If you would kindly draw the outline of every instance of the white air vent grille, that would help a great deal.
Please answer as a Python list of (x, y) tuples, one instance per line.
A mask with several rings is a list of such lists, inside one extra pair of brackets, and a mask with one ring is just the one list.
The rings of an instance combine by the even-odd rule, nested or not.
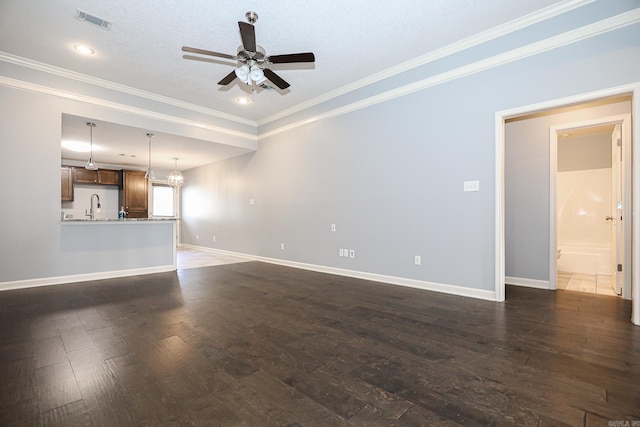
[(76, 18), (82, 21), (85, 21), (110, 31), (112, 24), (113, 23), (104, 19), (88, 13), (79, 9), (77, 11)]

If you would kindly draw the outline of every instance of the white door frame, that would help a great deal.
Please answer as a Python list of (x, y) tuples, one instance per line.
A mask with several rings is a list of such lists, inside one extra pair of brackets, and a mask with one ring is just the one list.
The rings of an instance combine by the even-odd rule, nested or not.
[[(624, 142), (622, 152), (622, 161), (624, 174), (622, 178), (624, 182), (624, 193), (622, 199), (624, 203), (622, 212), (623, 218), (632, 218), (631, 207), (632, 195), (631, 190), (631, 168), (626, 167), (629, 161), (631, 152), (630, 136), (631, 124), (631, 113), (598, 118), (583, 121), (550, 126), (549, 133), (549, 151), (550, 157), (549, 180), (550, 207), (549, 214), (550, 221), (549, 226), (550, 244), (549, 263), (550, 269), (549, 290), (557, 290), (557, 167), (558, 133), (577, 129), (610, 124), (621, 124), (621, 136)], [(622, 263), (626, 271), (631, 265), (631, 227), (627, 226), (625, 221), (623, 241), (624, 245), (624, 259)], [(623, 292), (622, 296), (626, 299), (631, 299), (631, 274), (623, 274)], [(611, 215), (617, 216), (615, 212)], [(612, 197), (617, 197), (614, 193)]]
[[(609, 97), (628, 94), (632, 94), (632, 117), (640, 117), (640, 82), (588, 93), (495, 112), (495, 251), (495, 299), (500, 302), (505, 300), (505, 220), (504, 197), (504, 178), (505, 120), (514, 117), (568, 105), (582, 103)], [(632, 322), (640, 326), (640, 197), (635, 197), (631, 200), (632, 208), (632, 219), (631, 223), (632, 233), (631, 269), (632, 315)], [(632, 187), (637, 193), (640, 188), (640, 125), (632, 126)]]

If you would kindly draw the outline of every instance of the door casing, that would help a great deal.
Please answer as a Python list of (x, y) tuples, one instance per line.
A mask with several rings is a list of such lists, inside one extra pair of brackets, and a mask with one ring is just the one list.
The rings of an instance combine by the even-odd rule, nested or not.
[[(582, 103), (610, 97), (625, 95), (631, 95), (632, 101), (632, 117), (640, 117), (640, 82), (629, 84), (577, 95), (509, 109), (496, 112), (494, 120), (495, 132), (495, 176), (494, 243), (494, 278), (495, 300), (500, 302), (505, 300), (505, 211), (504, 192), (505, 148), (505, 121), (510, 118), (556, 108), (569, 105)], [(627, 201), (631, 208), (631, 227), (632, 240), (631, 245), (631, 263), (627, 270), (631, 275), (632, 315), (631, 319), (634, 324), (640, 325), (640, 197), (635, 197)], [(640, 188), (640, 128), (632, 122), (631, 143), (631, 162), (627, 162), (627, 166), (632, 170), (632, 188), (636, 189)]]

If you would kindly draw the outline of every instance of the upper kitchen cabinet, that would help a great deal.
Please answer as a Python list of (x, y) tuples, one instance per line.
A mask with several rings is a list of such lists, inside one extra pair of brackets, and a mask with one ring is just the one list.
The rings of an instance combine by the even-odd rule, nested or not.
[(73, 168), (73, 182), (76, 183), (110, 185), (121, 185), (122, 179), (122, 172), (118, 170), (101, 169), (97, 170), (89, 170), (82, 168)]
[(123, 170), (123, 183), (121, 197), (121, 205), (124, 206), (125, 211), (128, 218), (148, 218), (148, 183), (145, 177), (145, 171), (137, 171)]
[(72, 168), (67, 166), (61, 166), (61, 201), (74, 201), (74, 195), (72, 181)]

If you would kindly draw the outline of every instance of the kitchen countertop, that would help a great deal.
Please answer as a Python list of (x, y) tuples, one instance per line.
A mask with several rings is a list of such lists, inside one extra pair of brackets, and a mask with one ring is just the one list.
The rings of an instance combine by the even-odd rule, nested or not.
[(91, 219), (87, 218), (71, 218), (69, 219), (60, 220), (61, 224), (102, 224), (107, 223), (111, 224), (116, 223), (145, 223), (161, 222), (174, 221), (179, 218), (124, 218), (126, 219), (110, 218)]

